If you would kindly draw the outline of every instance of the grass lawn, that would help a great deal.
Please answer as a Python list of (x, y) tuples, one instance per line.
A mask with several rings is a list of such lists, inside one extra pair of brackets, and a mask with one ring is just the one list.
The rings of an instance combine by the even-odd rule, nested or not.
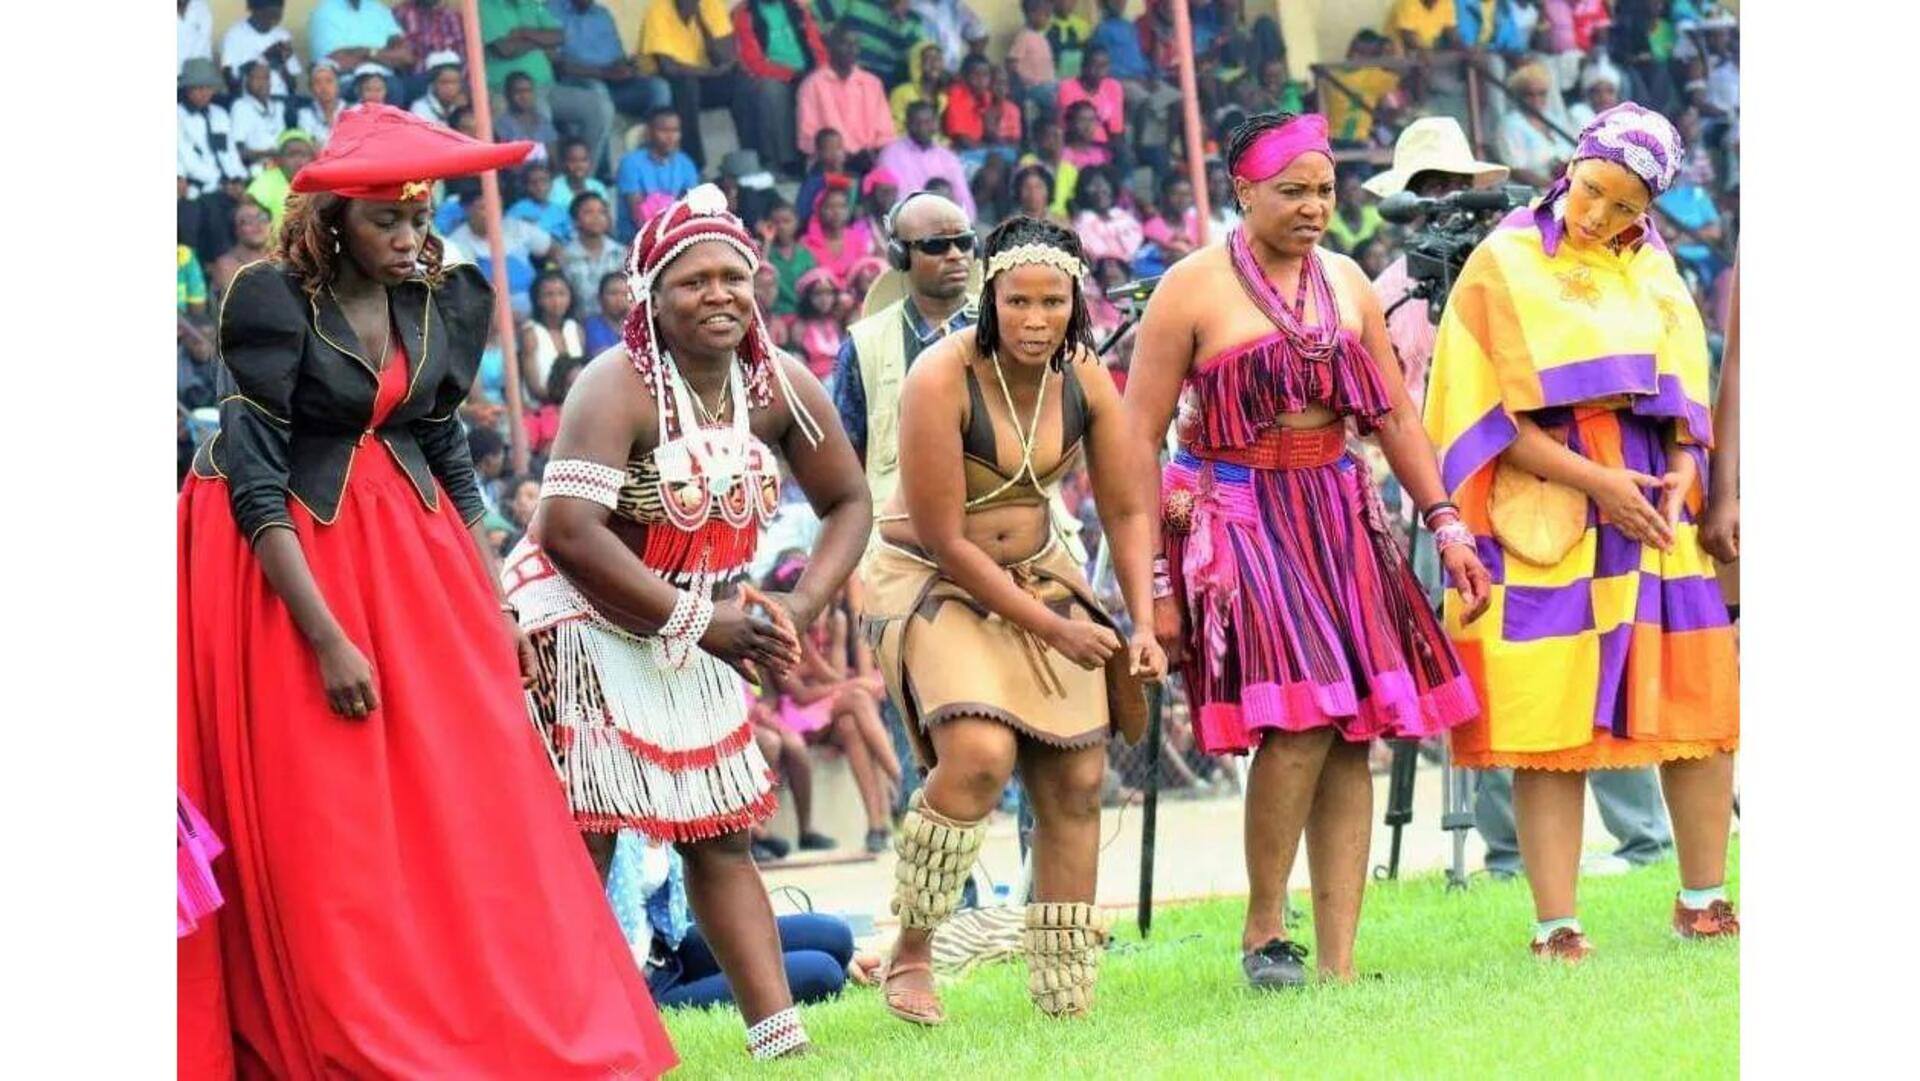
[[(886, 1015), (874, 990), (851, 987), (839, 1000), (802, 1010), (817, 1051), (802, 1060), (752, 1065), (745, 1055), (742, 1022), (734, 1011), (671, 1011), (667, 1023), (684, 1063), (678, 1075), (693, 1078), (1192, 1078), (1667, 1077), (1718, 1078), (1738, 1075), (1739, 955), (1735, 943), (1681, 943), (1668, 927), (1678, 870), (1672, 863), (1582, 883), (1582, 919), (1597, 952), (1579, 969), (1537, 963), (1526, 951), (1532, 907), (1524, 882), (1499, 883), (1477, 875), (1469, 892), (1448, 895), (1438, 875), (1370, 887), (1356, 952), (1360, 971), (1386, 973), (1385, 980), (1260, 995), (1245, 988), (1237, 962), (1241, 901), (1231, 900), (1160, 909), (1145, 944), (1130, 921), (1119, 929), (1103, 967), (1094, 1016), (1074, 1023), (1046, 1019), (1026, 999), (1023, 963), (997, 964), (941, 987), (950, 1021), (936, 1030), (913, 1027)], [(1737, 886), (1738, 841), (1731, 859)]]

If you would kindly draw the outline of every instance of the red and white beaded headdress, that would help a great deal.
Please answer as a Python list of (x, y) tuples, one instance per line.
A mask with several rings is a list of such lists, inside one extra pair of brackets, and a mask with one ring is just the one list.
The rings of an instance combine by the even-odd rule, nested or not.
[[(729, 211), (724, 193), (712, 184), (701, 184), (645, 222), (634, 239), (625, 267), (634, 303), (625, 320), (623, 338), (632, 362), (669, 414), (674, 413), (674, 394), (668, 393), (652, 299), (656, 279), (672, 261), (696, 244), (708, 241), (725, 242), (746, 260), (750, 274), (758, 269), (760, 258), (753, 239), (739, 218)], [(774, 385), (779, 385), (802, 432), (815, 445), (823, 435), (819, 426), (795, 396), (765, 328), (763, 316), (755, 303), (737, 354), (745, 374), (748, 402), (753, 409), (767, 408), (772, 402)], [(662, 431), (678, 430), (679, 424), (669, 424), (670, 416), (662, 416)]]

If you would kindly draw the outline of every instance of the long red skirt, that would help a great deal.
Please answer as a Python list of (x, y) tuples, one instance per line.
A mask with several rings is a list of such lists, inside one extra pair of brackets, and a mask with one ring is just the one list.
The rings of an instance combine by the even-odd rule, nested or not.
[[(660, 1075), (677, 1059), (602, 892), (525, 707), (510, 639), (479, 557), (444, 492), (432, 514), (378, 442), (359, 451), (336, 521), (321, 527), (295, 502), (290, 507), (307, 560), (334, 615), (373, 667), (381, 707), (365, 719), (342, 719), (328, 709), (315, 658), (235, 527), (224, 482), (191, 478), (179, 501), (180, 715), (182, 785), (229, 847), (215, 867), (227, 904), (215, 917), (219, 942), (181, 940), (181, 1077), (221, 1076), (224, 1032), (242, 1078), (610, 1078)], [(224, 989), (228, 1017), (210, 1019)]]

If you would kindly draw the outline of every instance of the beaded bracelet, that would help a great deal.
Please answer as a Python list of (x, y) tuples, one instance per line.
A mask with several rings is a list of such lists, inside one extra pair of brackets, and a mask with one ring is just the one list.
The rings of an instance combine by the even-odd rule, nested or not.
[(1459, 508), (1457, 504), (1451, 501), (1439, 501), (1429, 506), (1422, 511), (1422, 518), (1429, 528), (1433, 528), (1434, 520), (1441, 515), (1449, 512), (1457, 517), (1459, 513)]
[(1471, 548), (1475, 546), (1475, 540), (1470, 530), (1457, 519), (1444, 523), (1432, 531), (1437, 552), (1443, 552), (1450, 547), (1465, 546)]
[(810, 1044), (796, 1007), (789, 1007), (762, 1019), (747, 1030), (748, 1051), (754, 1060), (764, 1060), (776, 1058)]
[(714, 613), (713, 601), (703, 591), (682, 590), (668, 619), (657, 633), (665, 644), (668, 662), (678, 669), (684, 666), (708, 627)]

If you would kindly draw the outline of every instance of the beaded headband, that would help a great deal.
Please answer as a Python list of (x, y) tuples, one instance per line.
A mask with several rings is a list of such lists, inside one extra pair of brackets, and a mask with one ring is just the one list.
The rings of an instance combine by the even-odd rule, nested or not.
[(1023, 265), (1037, 264), (1051, 266), (1065, 273), (1076, 282), (1085, 277), (1088, 272), (1087, 266), (1070, 253), (1056, 246), (1039, 242), (1033, 242), (1005, 249), (993, 256), (988, 263), (985, 278), (990, 280), (1005, 271)]

